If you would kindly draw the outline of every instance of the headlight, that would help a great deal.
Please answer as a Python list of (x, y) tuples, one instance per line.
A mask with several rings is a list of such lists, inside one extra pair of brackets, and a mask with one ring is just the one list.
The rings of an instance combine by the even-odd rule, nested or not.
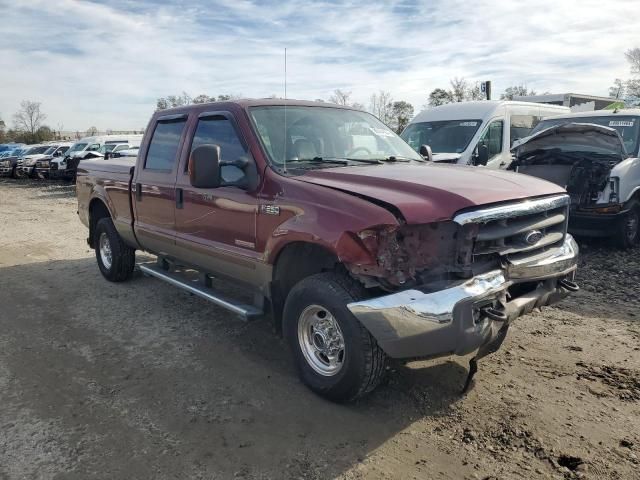
[(36, 160), (34, 159), (29, 159), (25, 160), (25, 165), (28, 166), (33, 166), (36, 162)]

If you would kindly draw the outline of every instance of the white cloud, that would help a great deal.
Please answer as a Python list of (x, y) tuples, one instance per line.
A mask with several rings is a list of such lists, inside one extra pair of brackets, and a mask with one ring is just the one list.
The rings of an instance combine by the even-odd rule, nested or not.
[(605, 94), (614, 77), (626, 77), (629, 71), (622, 52), (637, 45), (639, 26), (635, 1), (540, 1), (537, 6), (515, 2), (463, 1), (437, 2), (329, 3), (298, 0), (272, 3), (228, 0), (183, 2), (158, 6), (152, 3), (120, 1), (95, 3), (68, 0), (19, 2), (0, 0), (0, 113), (7, 122), (23, 98), (41, 101), (52, 125), (63, 123), (66, 129), (142, 128), (153, 110), (156, 97), (185, 91), (193, 95), (237, 93), (257, 97), (283, 93), (283, 49), (288, 48), (288, 93), (291, 98), (327, 98), (335, 87), (353, 91), (354, 100), (367, 104), (370, 94), (380, 89), (390, 90), (395, 98), (411, 101), (419, 110), (431, 89), (447, 85), (450, 78), (463, 76), (470, 80), (493, 80), (495, 93), (514, 83), (524, 83), (539, 91)]

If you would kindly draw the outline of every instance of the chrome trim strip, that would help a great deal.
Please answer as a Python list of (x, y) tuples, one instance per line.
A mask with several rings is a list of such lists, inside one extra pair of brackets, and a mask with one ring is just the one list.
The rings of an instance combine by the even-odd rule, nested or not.
[(460, 225), (465, 225), (469, 223), (483, 223), (491, 221), (538, 213), (569, 205), (571, 198), (567, 195), (560, 195), (534, 200), (524, 200), (520, 202), (510, 203), (493, 207), (483, 208), (459, 214), (454, 217), (452, 220)]

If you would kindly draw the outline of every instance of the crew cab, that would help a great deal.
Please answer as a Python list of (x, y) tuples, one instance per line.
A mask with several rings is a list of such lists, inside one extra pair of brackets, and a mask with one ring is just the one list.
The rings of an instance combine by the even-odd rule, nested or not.
[(516, 171), (551, 181), (567, 189), (571, 197), (569, 231), (578, 236), (606, 237), (622, 248), (630, 248), (640, 243), (640, 108), (627, 110), (582, 112), (548, 118), (538, 124), (529, 137), (523, 139), (514, 146), (515, 160), (512, 167)]
[[(137, 156), (80, 162), (77, 177), (78, 214), (88, 231), (88, 244), (94, 248), (99, 269), (107, 281), (128, 281), (134, 269), (136, 249), (156, 255), (158, 261), (138, 263), (141, 271), (208, 300), (248, 320), (266, 314), (290, 344), (302, 381), (317, 393), (335, 401), (349, 401), (373, 390), (385, 374), (387, 358), (412, 359), (474, 353), (466, 388), (476, 370), (476, 360), (498, 349), (512, 321), (537, 307), (554, 303), (579, 287), (573, 282), (579, 248), (566, 230), (569, 199), (564, 189), (550, 182), (514, 173), (429, 163), (373, 115), (351, 108), (312, 102), (266, 99), (192, 105), (156, 112), (151, 119)], [(221, 294), (235, 284), (233, 297)]]

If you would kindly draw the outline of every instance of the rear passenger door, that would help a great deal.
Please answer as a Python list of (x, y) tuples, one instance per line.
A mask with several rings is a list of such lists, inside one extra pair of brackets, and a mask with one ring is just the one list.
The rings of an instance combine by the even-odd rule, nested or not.
[(151, 139), (140, 156), (136, 169), (133, 188), (133, 201), (135, 212), (135, 229), (137, 237), (144, 248), (157, 254), (173, 255), (175, 250), (175, 210), (176, 200), (175, 187), (178, 161), (184, 142), (187, 118), (186, 113), (168, 116), (159, 117), (151, 135)]

